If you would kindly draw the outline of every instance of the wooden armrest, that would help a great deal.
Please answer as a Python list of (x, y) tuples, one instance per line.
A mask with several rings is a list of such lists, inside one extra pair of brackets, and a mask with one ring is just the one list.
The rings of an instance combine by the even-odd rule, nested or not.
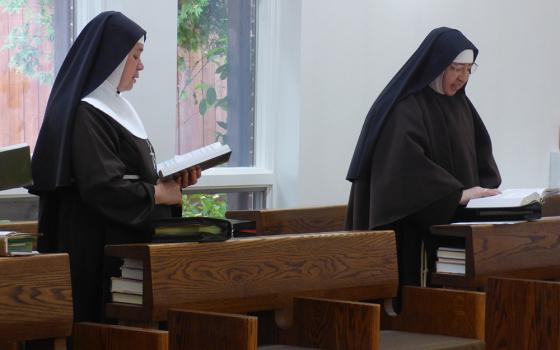
[(173, 309), (168, 312), (168, 326), (170, 338), (169, 350), (192, 349), (219, 350), (227, 349), (250, 350), (257, 350), (257, 317), (241, 315)]
[(486, 318), (486, 335), (487, 349), (507, 349), (511, 350), (524, 349), (560, 349), (560, 343), (560, 298), (560, 283), (540, 281), (503, 278), (489, 278), (487, 287)]
[(111, 350), (115, 349), (124, 350), (168, 350), (168, 332), (164, 331), (134, 327), (83, 322), (74, 324), (73, 343), (74, 349), (83, 350)]
[(290, 332), (293, 332), (288, 341), (293, 345), (325, 349), (354, 349), (375, 350), (379, 349), (380, 325), (380, 305), (372, 304), (313, 298), (294, 298), (293, 326)]
[(442, 335), (477, 339), (484, 340), (484, 324), (485, 294), (479, 292), (434, 288), (406, 287), (402, 289), (402, 312), (396, 316), (382, 315), (382, 328), (412, 332), (437, 334)]

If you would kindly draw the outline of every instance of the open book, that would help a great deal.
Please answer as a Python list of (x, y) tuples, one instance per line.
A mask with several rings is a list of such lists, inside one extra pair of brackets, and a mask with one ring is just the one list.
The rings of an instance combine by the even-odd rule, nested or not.
[(217, 142), (201, 148), (174, 157), (157, 165), (157, 170), (160, 178), (163, 178), (193, 167), (198, 165), (203, 170), (213, 167), (226, 162), (229, 160), (231, 154), (231, 150), (229, 146)]
[(473, 199), (467, 204), (467, 208), (504, 208), (521, 207), (534, 202), (540, 202), (543, 195), (546, 189), (544, 188), (519, 188), (517, 189), (509, 189), (503, 190), (501, 194), (494, 196)]

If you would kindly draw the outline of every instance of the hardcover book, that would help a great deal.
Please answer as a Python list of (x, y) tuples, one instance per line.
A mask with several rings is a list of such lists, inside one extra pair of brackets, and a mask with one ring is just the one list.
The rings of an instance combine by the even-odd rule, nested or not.
[(0, 147), (0, 170), (0, 190), (2, 190), (30, 185), (32, 183), (30, 155), (30, 147), (26, 144), (18, 144), (4, 147)]
[(162, 178), (170, 176), (198, 165), (203, 170), (222, 164), (228, 161), (231, 154), (231, 150), (229, 146), (217, 142), (207, 146), (176, 156), (166, 161), (157, 164), (158, 175)]

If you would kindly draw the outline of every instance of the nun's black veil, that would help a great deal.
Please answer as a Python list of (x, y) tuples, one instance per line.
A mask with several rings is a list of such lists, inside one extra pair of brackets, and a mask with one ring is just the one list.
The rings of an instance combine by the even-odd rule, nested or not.
[(146, 35), (145, 31), (134, 22), (119, 12), (109, 11), (100, 14), (90, 21), (77, 38), (66, 57), (55, 80), (47, 105), (44, 118), (33, 155), (32, 164), (33, 184), (29, 192), (40, 194), (46, 191), (53, 191), (58, 187), (62, 187), (70, 185), (72, 178), (71, 148), (74, 117), (77, 106), (82, 98), (97, 88), (116, 68), (124, 59), (141, 37)]
[[(376, 145), (376, 141), (380, 131), (390, 111), (397, 102), (419, 91), (428, 85), (451, 64), (454, 58), (465, 49), (473, 49), (475, 60), (479, 50), (459, 31), (445, 27), (441, 27), (431, 31), (414, 53), (388, 84), (380, 94), (367, 114), (350, 166), (347, 176), (347, 180), (352, 181), (359, 179), (368, 179), (371, 166), (371, 161)], [(481, 120), (472, 103), (471, 108), (476, 122)], [(488, 135), (481, 135), (483, 139), (489, 139)], [(459, 93), (464, 93), (464, 88)]]

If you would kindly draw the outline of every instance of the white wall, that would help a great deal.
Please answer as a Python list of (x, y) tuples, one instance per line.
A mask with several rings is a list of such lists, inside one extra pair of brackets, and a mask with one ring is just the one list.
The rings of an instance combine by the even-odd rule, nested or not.
[[(291, 155), (299, 160), (297, 205), (313, 205), (346, 202), (350, 185), (344, 179), (363, 120), (374, 99), (431, 29), (441, 26), (458, 27), (479, 49), (479, 70), (471, 78), (467, 92), (487, 125), (493, 141), (495, 155), (503, 177), (503, 187), (548, 186), (548, 166), (549, 152), (557, 149), (560, 107), (560, 89), (556, 87), (560, 72), (557, 68), (560, 49), (558, 43), (560, 3), (549, 1), (489, 1), (477, 0), (466, 2), (439, 0), (414, 1), (396, 0), (365, 0), (346, 2), (330, 0), (306, 0), (301, 2), (301, 23), (300, 96), (299, 145), (299, 152)], [(276, 169), (278, 176), (282, 176), (282, 169)]]
[[(542, 0), (531, 1), (509, 0), (456, 2), (447, 0), (354, 0), (346, 2), (331, 0), (259, 0), (271, 5), (276, 18), (260, 25), (261, 33), (276, 33), (273, 45), (261, 45), (259, 49), (272, 50), (278, 57), (260, 53), (257, 70), (264, 75), (258, 79), (257, 118), (269, 117), (266, 147), (270, 152), (268, 165), (273, 167), (276, 175), (273, 206), (280, 207), (342, 203), (347, 201), (349, 185), (344, 179), (364, 117), (377, 95), (431, 29), (441, 26), (458, 27), (479, 49), (479, 69), (468, 84), (467, 92), (487, 125), (494, 144), (495, 155), (503, 177), (503, 187), (544, 186), (548, 185), (548, 166), (549, 152), (557, 149), (560, 115), (560, 89), (555, 86), (560, 79), (558, 34), (560, 30), (560, 3)], [(101, 2), (106, 9), (120, 10), (143, 26), (148, 32), (144, 61), (146, 68), (135, 88), (129, 95), (145, 122), (160, 159), (169, 157), (175, 149), (175, 89), (176, 1), (113, 0)]]
[(176, 123), (177, 103), (176, 105), (177, 55), (177, 1), (118, 0), (79, 0), (77, 4), (78, 16), (78, 29), (101, 11), (120, 11), (147, 31), (147, 37), (142, 58), (145, 68), (132, 91), (126, 93), (125, 97), (134, 105), (144, 123), (151, 141), (154, 145), (158, 161), (162, 161), (175, 154), (177, 130)]

